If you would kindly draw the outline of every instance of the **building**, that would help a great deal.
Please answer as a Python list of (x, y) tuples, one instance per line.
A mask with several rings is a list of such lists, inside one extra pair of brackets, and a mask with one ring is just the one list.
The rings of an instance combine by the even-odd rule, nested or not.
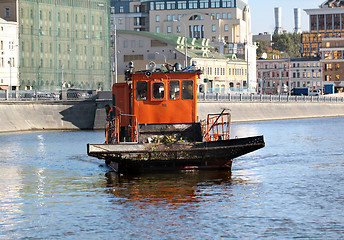
[(344, 56), (343, 58), (344, 50), (344, 38), (324, 38), (322, 44), (322, 48), (320, 49), (321, 55), (321, 60), (323, 67), (323, 74), (324, 84), (335, 84), (336, 92), (342, 92), (344, 85)]
[(308, 58), (317, 57), (321, 57), (322, 68), (321, 72), (323, 84), (321, 85), (330, 84), (335, 84), (336, 91), (341, 91), (344, 85), (344, 60), (343, 56), (344, 44), (344, 0), (329, 0), (322, 3), (318, 9), (309, 9), (305, 10), (310, 18), (310, 33), (302, 34), (302, 55)]
[[(185, 58), (184, 44), (184, 40), (182, 36), (170, 34), (153, 33), (136, 31), (117, 31), (117, 45), (122, 47), (118, 53), (118, 77), (119, 81), (124, 80), (124, 73), (129, 67), (129, 62), (132, 61), (136, 70), (146, 69), (146, 66), (159, 68), (166, 63), (173, 65), (178, 62), (182, 62)], [(203, 73), (198, 81), (199, 91), (209, 93), (227, 93), (235, 91), (247, 91), (250, 83), (255, 90), (256, 86), (253, 82), (248, 83), (247, 68), (247, 62), (244, 60), (236, 59), (234, 55), (228, 55), (220, 54), (214, 51), (212, 46), (208, 45), (208, 40), (204, 39), (193, 39), (188, 42), (187, 58), (189, 63), (193, 64), (196, 68), (201, 69)]]
[(258, 59), (257, 62), (257, 70), (258, 86), (257, 92), (264, 94), (270, 94), (272, 95), (277, 94), (288, 94), (289, 90), (289, 80), (290, 82), (289, 73), (290, 59)]
[(309, 17), (309, 33), (302, 33), (302, 57), (311, 58), (320, 56), (320, 49), (322, 46), (322, 42), (324, 38), (343, 38), (344, 34), (344, 0), (329, 0), (321, 4), (319, 8), (315, 9), (307, 9), (305, 10)]
[(319, 89), (321, 90), (323, 88), (322, 83), (321, 65), (320, 58), (314, 58), (310, 59), (306, 58), (293, 58), (291, 59), (290, 60), (290, 71), (291, 85), (291, 89), (294, 88), (303, 88), (307, 87), (310, 90), (315, 89)]
[(291, 59), (259, 59), (257, 62), (258, 90), (258, 92), (265, 94), (289, 94), (289, 90), (296, 88), (308, 88), (309, 90), (316, 89), (322, 89), (321, 63), (319, 58), (308, 59), (304, 58), (293, 58)]
[[(256, 51), (257, 47), (252, 43), (251, 22), (251, 15), (249, 6), (247, 1), (239, 0), (183, 0), (171, 1), (167, 0), (143, 1), (131, 1), (113, 0), (110, 4), (114, 7), (115, 17), (114, 23), (118, 30), (148, 31), (153, 33), (174, 34), (188, 38), (188, 42), (194, 39), (210, 39), (209, 44), (215, 47), (218, 52), (229, 55), (236, 54), (238, 58), (244, 59), (248, 62), (249, 70), (247, 75), (249, 78), (247, 91), (253, 91), (252, 87), (256, 82)], [(121, 51), (121, 46), (119, 45), (119, 51)]]
[(44, 89), (55, 90), (65, 87), (89, 89), (111, 89), (110, 66), (110, 39), (109, 28), (110, 0), (59, 1), (43, 0), (38, 1), (34, 0), (21, 0), (5, 1), (0, 2), (0, 12), (5, 14), (8, 18), (3, 19), (12, 19), (18, 23), (19, 27), (19, 33), (18, 46), (20, 54), (20, 67), (19, 76), (21, 89)]
[(182, 34), (187, 37), (192, 38), (205, 38), (209, 39), (213, 42), (242, 43), (247, 42), (251, 43), (252, 36), (251, 33), (251, 15), (249, 6), (245, 1), (239, 0), (194, 0), (172, 1), (166, 0), (156, 1), (123, 1), (118, 0), (110, 2), (115, 9), (116, 21), (117, 29), (122, 30), (147, 31), (161, 33)]
[(14, 90), (18, 89), (19, 85), (18, 72), (19, 67), (18, 48), (18, 26), (17, 22), (7, 21), (0, 18), (0, 89), (10, 89)]

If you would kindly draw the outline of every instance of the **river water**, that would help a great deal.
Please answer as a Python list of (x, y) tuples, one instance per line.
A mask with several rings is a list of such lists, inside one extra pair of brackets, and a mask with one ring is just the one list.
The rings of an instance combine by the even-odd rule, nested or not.
[(123, 177), (108, 172), (108, 168), (98, 159), (86, 156), (86, 143), (100, 143), (104, 141), (104, 133), (88, 131), (66, 132), (40, 132), (0, 134), (0, 239), (295, 239), (344, 239), (344, 159), (343, 152), (344, 134), (344, 118), (325, 118), (232, 124), (232, 137), (241, 137), (264, 134), (267, 147), (233, 161), (232, 175), (222, 171), (157, 174)]

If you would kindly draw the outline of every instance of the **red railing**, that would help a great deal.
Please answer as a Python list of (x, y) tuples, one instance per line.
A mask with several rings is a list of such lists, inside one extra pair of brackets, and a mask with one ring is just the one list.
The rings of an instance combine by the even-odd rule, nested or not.
[(128, 137), (128, 139), (123, 136), (123, 140), (126, 142), (138, 142), (139, 138), (138, 124), (137, 119), (135, 115), (124, 114), (120, 114), (117, 116), (112, 120), (107, 122), (106, 129), (106, 138), (105, 143), (108, 144), (113, 144), (121, 142), (121, 135), (120, 137), (121, 129), (121, 123), (125, 117), (127, 121), (128, 120), (129, 124), (123, 128), (125, 129), (123, 130), (127, 131)]
[(211, 141), (226, 140), (230, 139), (230, 119), (231, 115), (228, 113), (223, 113), (219, 114), (209, 114), (206, 120), (202, 122), (203, 141)]

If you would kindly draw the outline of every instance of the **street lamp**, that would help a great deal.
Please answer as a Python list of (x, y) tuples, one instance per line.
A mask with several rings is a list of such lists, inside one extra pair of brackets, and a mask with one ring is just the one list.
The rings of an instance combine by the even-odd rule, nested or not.
[[(12, 78), (11, 80), (12, 76), (11, 72), (12, 66), (12, 65), (11, 58), (8, 62), (8, 63), (10, 67), (10, 74), (9, 85), (7, 93), (8, 94), (11, 89), (11, 93), (12, 91), (12, 82), (11, 84)], [(8, 100), (8, 95), (7, 98)]]
[[(114, 20), (114, 30), (112, 36), (113, 39), (112, 40), (114, 43), (113, 50), (114, 54), (112, 55), (111, 53), (111, 58), (112, 62), (111, 67), (111, 88), (112, 90), (113, 80), (113, 74), (115, 77), (115, 83), (117, 83), (117, 68), (118, 70), (117, 63), (117, 33), (116, 24)], [(110, 28), (111, 23), (110, 18), (111, 20), (111, 14), (114, 14), (115, 10), (115, 8), (110, 6), (107, 6), (103, 3), (98, 3), (97, 6), (100, 7), (108, 7), (110, 12), (109, 13), (109, 30), (113, 28)]]
[[(166, 56), (163, 54), (162, 54), (164, 58), (164, 63), (167, 63)], [(158, 55), (161, 53), (158, 52), (154, 52)]]
[(185, 32), (184, 38), (184, 42), (185, 56), (185, 66), (184, 64), (185, 68), (186, 68), (188, 64), (186, 63), (188, 62), (187, 57), (187, 29), (185, 23), (181, 21), (173, 20), (173, 22), (181, 22), (183, 24)]

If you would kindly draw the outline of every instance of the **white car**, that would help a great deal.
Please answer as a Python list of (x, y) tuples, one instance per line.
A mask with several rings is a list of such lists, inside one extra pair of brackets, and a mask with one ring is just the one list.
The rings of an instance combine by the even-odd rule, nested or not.
[(309, 92), (309, 96), (317, 96), (321, 95), (321, 91), (318, 89), (319, 90), (313, 89), (315, 90), (312, 90)]

